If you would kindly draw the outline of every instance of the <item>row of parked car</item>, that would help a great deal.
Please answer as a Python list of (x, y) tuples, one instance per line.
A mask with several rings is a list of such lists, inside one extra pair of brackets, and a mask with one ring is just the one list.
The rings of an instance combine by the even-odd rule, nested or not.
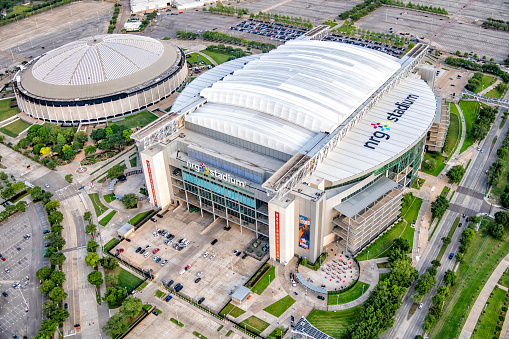
[(284, 41), (292, 40), (306, 33), (306, 30), (301, 29), (293, 26), (275, 23), (252, 20), (248, 20), (237, 24), (236, 26), (231, 26), (230, 29), (233, 30), (242, 31), (254, 34), (261, 35), (274, 39)]
[(401, 47), (392, 46), (381, 42), (373, 42), (368, 40), (364, 40), (359, 38), (353, 38), (345, 37), (341, 36), (327, 36), (322, 40), (327, 41), (333, 41), (337, 42), (350, 44), (359, 46), (379, 51), (388, 54), (392, 56), (397, 57), (403, 54), (405, 49)]

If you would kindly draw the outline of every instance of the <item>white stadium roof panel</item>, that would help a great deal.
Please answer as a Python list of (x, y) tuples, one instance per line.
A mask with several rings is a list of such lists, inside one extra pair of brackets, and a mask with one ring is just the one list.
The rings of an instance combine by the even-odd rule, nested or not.
[[(404, 153), (424, 136), (434, 120), (436, 108), (436, 102), (433, 92), (425, 82), (414, 75), (405, 79), (397, 86), (383, 97), (346, 136), (317, 168), (314, 175), (334, 183), (374, 169)], [(390, 116), (395, 110), (399, 111)]]

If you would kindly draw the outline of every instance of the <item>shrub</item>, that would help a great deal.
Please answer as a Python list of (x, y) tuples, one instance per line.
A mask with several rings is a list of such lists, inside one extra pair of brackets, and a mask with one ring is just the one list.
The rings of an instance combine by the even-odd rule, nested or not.
[(501, 308), (503, 312), (507, 312), (508, 308), (506, 306), (502, 306), (502, 308)]

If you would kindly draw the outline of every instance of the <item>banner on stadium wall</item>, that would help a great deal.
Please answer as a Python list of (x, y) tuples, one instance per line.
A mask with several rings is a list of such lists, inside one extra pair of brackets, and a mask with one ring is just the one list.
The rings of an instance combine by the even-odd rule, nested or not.
[(275, 212), (275, 243), (276, 259), (280, 259), (280, 226), (279, 213), (277, 212)]
[(309, 250), (310, 238), (310, 219), (307, 217), (300, 215), (299, 216), (299, 247), (301, 247), (307, 250)]
[(149, 176), (149, 179), (151, 187), (153, 199), (154, 204), (157, 205), (157, 201), (156, 197), (155, 190), (152, 177), (151, 171), (150, 164), (149, 160), (146, 160), (147, 167), (147, 171)]

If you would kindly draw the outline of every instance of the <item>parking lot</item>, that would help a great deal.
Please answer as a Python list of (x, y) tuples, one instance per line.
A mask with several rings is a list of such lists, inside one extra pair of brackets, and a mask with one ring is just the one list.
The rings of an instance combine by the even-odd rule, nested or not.
[[(12, 338), (12, 334), (21, 335), (25, 335), (28, 317), (25, 301), (30, 305), (31, 299), (33, 299), (33, 292), (38, 293), (35, 275), (32, 268), (32, 248), (42, 248), (42, 243), (35, 247), (33, 241), (42, 241), (42, 233), (33, 238), (29, 215), (18, 213), (0, 224), (0, 244), (1, 254), (5, 261), (0, 260), (0, 293), (5, 292), (9, 295), (7, 297), (0, 295), (0, 338)], [(28, 239), (23, 239), (25, 234), (31, 235)], [(37, 307), (36, 302), (33, 303), (34, 308)], [(29, 280), (25, 279), (28, 275)]]
[[(244, 228), (241, 233), (239, 225), (230, 224), (231, 230), (225, 231), (226, 221), (218, 219), (213, 223), (213, 217), (205, 213), (203, 219), (199, 212), (190, 213), (181, 206), (176, 211), (166, 213), (163, 218), (156, 218), (157, 222), (150, 221), (136, 231), (135, 235), (130, 236), (131, 242), (124, 241), (113, 249), (112, 254), (120, 247), (124, 250), (119, 257), (130, 264), (147, 272), (152, 269), (151, 273), (157, 282), (168, 284), (169, 280), (174, 280), (171, 288), (179, 283), (184, 286), (180, 293), (194, 300), (204, 297), (203, 306), (208, 307), (217, 312), (228, 302), (230, 292), (238, 286), (244, 284), (250, 276), (254, 274), (262, 264), (267, 254), (260, 256), (259, 260), (250, 255), (244, 256), (244, 252), (255, 238), (255, 233)], [(191, 242), (180, 251), (172, 247), (181, 239), (187, 239)], [(174, 237), (169, 244), (165, 245), (168, 238), (157, 233), (158, 229), (171, 233)], [(143, 254), (135, 253), (138, 247), (144, 248), (149, 246)], [(179, 275), (179, 271), (187, 265), (191, 267), (184, 273)], [(154, 256), (162, 258), (158, 264), (154, 260)], [(210, 244), (214, 239), (219, 240), (214, 245)], [(168, 260), (165, 265), (161, 266), (163, 260)], [(152, 252), (158, 248), (157, 254)], [(195, 283), (196, 278), (201, 279)]]
[(309, 30), (302, 29), (288, 25), (286, 25), (275, 23), (265, 23), (261, 21), (253, 20), (246, 20), (248, 21), (243, 21), (234, 26), (230, 27), (230, 29), (235, 31), (251, 33), (267, 37), (273, 40), (277, 40), (283, 42), (294, 39), (306, 33)]
[(390, 55), (396, 57), (403, 55), (405, 48), (403, 47), (390, 46), (390, 45), (379, 42), (372, 42), (358, 38), (352, 38), (345, 36), (339, 35), (328, 36), (323, 39), (325, 41), (332, 41), (350, 44), (356, 45), (358, 46), (376, 50)]

